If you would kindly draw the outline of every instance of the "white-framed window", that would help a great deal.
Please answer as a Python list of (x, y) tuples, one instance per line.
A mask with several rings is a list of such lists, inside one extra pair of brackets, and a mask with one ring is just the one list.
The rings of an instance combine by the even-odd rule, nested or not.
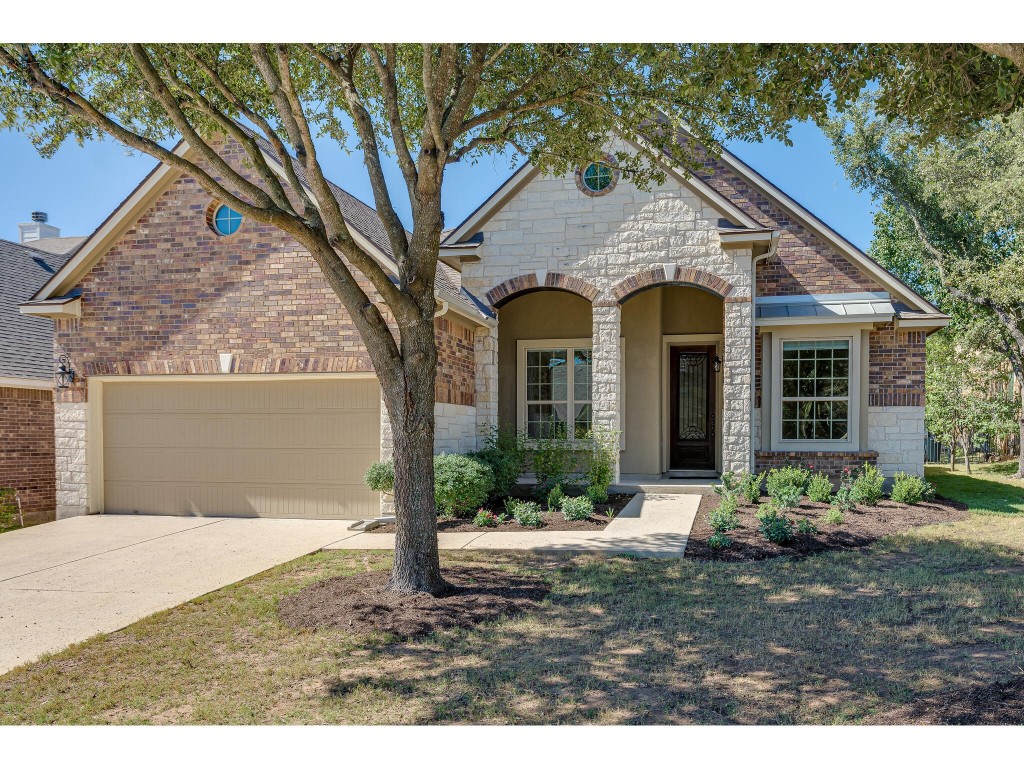
[(592, 426), (592, 343), (590, 339), (519, 341), (519, 425), (529, 439), (543, 439), (562, 434), (570, 439), (581, 439), (588, 435)]
[(772, 334), (771, 393), (771, 446), (773, 450), (856, 450), (859, 445), (859, 425), (861, 405), (861, 335), (859, 329), (849, 333), (836, 329), (823, 328), (812, 331), (801, 329), (775, 329)]

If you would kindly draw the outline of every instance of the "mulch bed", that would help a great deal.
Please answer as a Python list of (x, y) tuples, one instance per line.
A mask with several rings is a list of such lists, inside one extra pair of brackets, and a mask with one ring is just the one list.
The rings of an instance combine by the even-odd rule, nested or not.
[(686, 548), (685, 557), (699, 560), (744, 561), (761, 560), (778, 557), (801, 557), (822, 552), (866, 547), (884, 536), (902, 532), (916, 527), (965, 519), (969, 516), (966, 504), (940, 497), (914, 506), (883, 500), (873, 507), (860, 507), (844, 514), (845, 520), (841, 525), (828, 525), (823, 519), (829, 508), (829, 504), (812, 502), (806, 499), (789, 515), (795, 520), (805, 517), (815, 523), (819, 530), (817, 534), (797, 534), (794, 540), (784, 545), (769, 542), (759, 531), (759, 522), (756, 517), (758, 505), (742, 504), (738, 510), (739, 527), (725, 534), (733, 541), (730, 547), (715, 550), (707, 546), (707, 539), (714, 533), (707, 520), (707, 514), (719, 504), (719, 497), (713, 493), (703, 496)]
[[(472, 518), (438, 519), (438, 532), (499, 532), (562, 531), (602, 531), (618, 513), (625, 507), (635, 494), (610, 494), (607, 503), (594, 504), (594, 513), (584, 520), (566, 521), (560, 511), (542, 511), (542, 525), (536, 528), (519, 525), (513, 518), (495, 526), (481, 527), (473, 524)], [(505, 511), (504, 499), (500, 499), (485, 506), (496, 514)], [(396, 528), (395, 524), (387, 524), (373, 529), (368, 533), (394, 533)], [(531, 497), (516, 497), (531, 500)]]
[(982, 685), (944, 691), (940, 694), (919, 699), (912, 703), (872, 717), (867, 722), (874, 725), (934, 724), (939, 725), (1024, 725), (1024, 675), (1018, 675), (1008, 680), (988, 685)]
[(449, 566), (442, 573), (451, 587), (447, 595), (436, 597), (423, 593), (404, 594), (386, 590), (390, 570), (380, 570), (349, 576), (334, 577), (314, 584), (281, 599), (278, 609), (281, 620), (291, 628), (320, 629), (339, 629), (355, 634), (384, 632), (408, 638), (445, 628), (468, 628), (480, 623), (533, 609), (544, 600), (551, 590), (549, 584), (541, 578), (524, 576), (493, 568), (473, 566)]

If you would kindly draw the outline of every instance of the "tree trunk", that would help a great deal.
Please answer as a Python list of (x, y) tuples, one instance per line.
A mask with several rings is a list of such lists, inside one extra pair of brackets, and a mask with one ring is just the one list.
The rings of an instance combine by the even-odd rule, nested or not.
[(953, 472), (955, 471), (955, 457), (956, 443), (954, 440), (951, 444), (949, 449), (950, 453), (950, 471)]
[(965, 469), (967, 474), (971, 474), (970, 449), (969, 442), (971, 442), (968, 437), (965, 436), (963, 439), (963, 447), (965, 455), (964, 457), (965, 461)]
[(1021, 386), (1021, 410), (1019, 430), (1018, 457), (1018, 472), (1012, 477), (1020, 478), (1024, 478), (1024, 385)]
[(449, 587), (441, 575), (438, 551), (433, 462), (434, 448), (434, 413), (436, 354), (433, 316), (431, 315), (402, 330), (403, 367), (398, 378), (382, 377), (381, 384), (386, 408), (392, 423), (394, 466), (395, 470), (394, 499), (396, 519), (396, 536), (393, 568), (388, 588), (401, 592), (425, 592), (435, 595), (444, 594)]

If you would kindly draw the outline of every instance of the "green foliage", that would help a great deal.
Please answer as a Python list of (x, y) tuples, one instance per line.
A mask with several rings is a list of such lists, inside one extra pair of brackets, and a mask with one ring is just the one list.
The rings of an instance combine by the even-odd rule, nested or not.
[(853, 480), (852, 489), (853, 500), (858, 504), (873, 506), (883, 497), (884, 475), (876, 466), (865, 462)]
[(815, 523), (808, 518), (800, 518), (797, 520), (796, 527), (797, 533), (801, 535), (814, 535), (819, 532)]
[(370, 490), (377, 492), (389, 494), (393, 493), (394, 485), (394, 464), (392, 460), (375, 462), (369, 467), (364, 475), (364, 482)]
[(480, 506), (488, 497), (494, 484), (494, 477), (490, 467), (483, 462), (466, 455), (450, 454), (440, 454), (434, 457), (435, 489), (435, 500), (439, 514), (447, 516), (456, 516)]
[(848, 467), (843, 469), (841, 477), (840, 484), (832, 498), (831, 503), (833, 507), (841, 512), (847, 512), (853, 510), (856, 506), (856, 501), (853, 490), (853, 478), (851, 470)]
[(511, 497), (506, 500), (506, 510), (515, 519), (517, 523), (525, 527), (541, 527), (543, 520), (541, 510), (539, 504), (535, 501), (512, 498)]
[(707, 538), (707, 543), (708, 547), (713, 550), (717, 550), (727, 548), (731, 546), (732, 542), (731, 538), (721, 532), (717, 531)]
[(782, 485), (777, 488), (775, 493), (771, 497), (773, 501), (780, 509), (787, 510), (796, 509), (799, 505), (801, 498), (800, 492), (795, 486), (789, 485)]
[(506, 496), (511, 492), (521, 474), (525, 471), (528, 453), (522, 434), (511, 428), (501, 428), (494, 426), (485, 438), (483, 449), (470, 455), (487, 464), (491, 469), (494, 476), (494, 486), (492, 492), (494, 496)]
[(607, 502), (608, 497), (608, 489), (614, 477), (614, 467), (619, 449), (619, 433), (601, 428), (595, 426), (586, 439), (582, 453), (583, 474), (587, 489), (587, 495), (595, 503)]
[(494, 527), (498, 525), (500, 521), (500, 517), (493, 512), (483, 508), (479, 508), (473, 519), (473, 525), (480, 527)]
[(587, 519), (593, 512), (593, 503), (589, 497), (585, 496), (578, 497), (564, 497), (561, 508), (565, 521), (574, 521)]
[(0, 530), (13, 527), (18, 517), (17, 494), (15, 489), (0, 487)]
[(559, 485), (555, 485), (547, 495), (546, 504), (548, 510), (555, 510), (559, 509), (565, 497), (565, 495), (560, 484)]
[(830, 500), (833, 490), (832, 482), (826, 474), (822, 472), (817, 472), (811, 478), (807, 487), (807, 496), (811, 501), (821, 503), (826, 503)]
[(914, 505), (924, 500), (933, 498), (935, 493), (934, 486), (922, 478), (902, 472), (897, 472), (894, 476), (892, 489), (890, 495), (892, 500), (896, 502)]
[(708, 513), (708, 522), (710, 526), (714, 531), (719, 533), (735, 529), (739, 524), (737, 511), (738, 503), (738, 497), (734, 494), (722, 497), (718, 505)]
[(771, 469), (768, 473), (766, 484), (767, 494), (773, 498), (778, 497), (780, 490), (786, 488), (793, 488), (799, 497), (805, 493), (811, 474), (810, 470), (796, 465), (787, 465), (782, 467)]
[(740, 490), (742, 475), (730, 470), (722, 473), (720, 485), (713, 485), (712, 490), (722, 497), (735, 494)]
[(539, 499), (545, 499), (553, 487), (565, 484), (576, 462), (576, 457), (573, 444), (567, 439), (564, 425), (557, 425), (552, 428), (550, 437), (535, 440), (531, 454), (531, 462), (537, 483), (534, 493)]
[(740, 493), (749, 504), (756, 504), (760, 501), (762, 484), (764, 484), (767, 473), (763, 472), (756, 474), (747, 472), (743, 472), (740, 478), (739, 487)]
[(836, 506), (831, 506), (824, 516), (824, 523), (835, 526), (841, 525), (845, 520), (843, 512)]
[(781, 511), (768, 505), (762, 505), (762, 511), (758, 513), (759, 525), (759, 531), (768, 541), (778, 544), (784, 544), (794, 539), (794, 522)]

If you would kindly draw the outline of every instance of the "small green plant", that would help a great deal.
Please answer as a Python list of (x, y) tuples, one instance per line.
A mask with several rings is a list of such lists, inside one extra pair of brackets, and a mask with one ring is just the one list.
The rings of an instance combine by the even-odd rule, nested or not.
[(762, 472), (758, 474), (744, 472), (741, 476), (739, 487), (740, 493), (747, 502), (751, 504), (756, 504), (760, 501), (761, 493), (761, 489), (766, 477), (766, 473)]
[(717, 494), (723, 497), (737, 493), (741, 486), (741, 476), (732, 471), (727, 471), (721, 474), (721, 484), (712, 486), (712, 490)]
[(819, 503), (826, 503), (830, 501), (833, 490), (832, 482), (826, 474), (822, 472), (817, 472), (811, 478), (808, 484), (807, 491), (807, 496), (811, 501)]
[(762, 516), (759, 512), (759, 530), (768, 541), (778, 544), (786, 544), (794, 538), (794, 523), (782, 512), (773, 508)]
[(440, 454), (434, 457), (435, 489), (435, 501), (440, 515), (452, 517), (479, 507), (488, 497), (494, 485), (493, 473), (489, 466), (481, 461), (466, 455), (452, 454)]
[(866, 462), (854, 478), (852, 486), (853, 498), (856, 503), (871, 506), (877, 504), (883, 496), (884, 475), (877, 467)]
[(577, 460), (571, 443), (566, 436), (566, 429), (564, 424), (553, 423), (547, 431), (551, 436), (536, 440), (531, 455), (531, 462), (537, 484), (534, 492), (537, 498), (544, 500), (551, 489), (558, 485), (565, 484), (569, 474)]
[(584, 443), (585, 448), (582, 452), (582, 467), (587, 495), (593, 503), (605, 503), (608, 498), (608, 490), (613, 480), (615, 462), (619, 448), (619, 433), (596, 426), (589, 434)]
[(559, 509), (564, 499), (566, 498), (561, 485), (557, 484), (551, 489), (547, 495), (546, 504), (548, 510), (553, 511)]
[(784, 488), (794, 488), (801, 497), (805, 493), (811, 474), (810, 470), (797, 465), (789, 465), (772, 469), (768, 473), (766, 483), (766, 489), (769, 496), (776, 498), (779, 492)]
[(838, 509), (842, 514), (853, 510), (856, 506), (853, 489), (853, 480), (852, 471), (849, 467), (845, 467), (842, 472), (839, 486), (836, 491), (831, 500), (832, 507)]
[(522, 434), (511, 428), (492, 426), (489, 433), (484, 437), (484, 449), (468, 455), (481, 461), (490, 467), (494, 476), (494, 486), (492, 492), (493, 496), (507, 496), (525, 469), (527, 460), (527, 448)]
[(732, 540), (728, 536), (721, 532), (714, 532), (707, 540), (708, 547), (713, 550), (717, 550), (727, 548), (732, 545)]
[(574, 521), (587, 519), (593, 512), (593, 503), (588, 496), (581, 496), (579, 497), (565, 497), (562, 502), (561, 509), (563, 516), (566, 521)]
[(760, 521), (769, 516), (776, 514), (778, 514), (779, 510), (775, 503), (771, 501), (759, 505), (758, 511), (756, 514), (756, 518)]
[(811, 520), (807, 518), (798, 518), (796, 525), (796, 530), (801, 535), (814, 535), (819, 532), (815, 523)]
[(543, 520), (540, 505), (535, 501), (521, 499), (509, 498), (506, 502), (506, 509), (516, 521), (519, 524), (526, 527), (541, 527)]
[(392, 494), (394, 487), (394, 465), (392, 460), (375, 462), (367, 469), (364, 475), (364, 483), (370, 490), (381, 493)]
[(902, 472), (897, 472), (894, 476), (893, 486), (890, 496), (893, 501), (913, 505), (934, 497), (935, 491), (934, 486), (929, 482), (919, 477)]
[(831, 506), (830, 508), (824, 517), (824, 522), (829, 525), (837, 526), (843, 524), (845, 518), (843, 513), (837, 506)]
[(15, 489), (0, 487), (0, 530), (14, 527), (15, 523), (19, 516), (18, 509), (17, 493)]
[(737, 512), (738, 502), (738, 497), (734, 494), (730, 494), (722, 497), (718, 505), (708, 513), (708, 522), (712, 529), (717, 533), (722, 533), (736, 528), (739, 524)]
[(499, 516), (489, 510), (480, 507), (473, 519), (473, 525), (480, 527), (493, 527), (498, 525), (501, 521)]
[(797, 487), (790, 485), (784, 485), (777, 488), (775, 492), (770, 496), (778, 507), (784, 510), (794, 509), (798, 507), (801, 499), (801, 494)]

